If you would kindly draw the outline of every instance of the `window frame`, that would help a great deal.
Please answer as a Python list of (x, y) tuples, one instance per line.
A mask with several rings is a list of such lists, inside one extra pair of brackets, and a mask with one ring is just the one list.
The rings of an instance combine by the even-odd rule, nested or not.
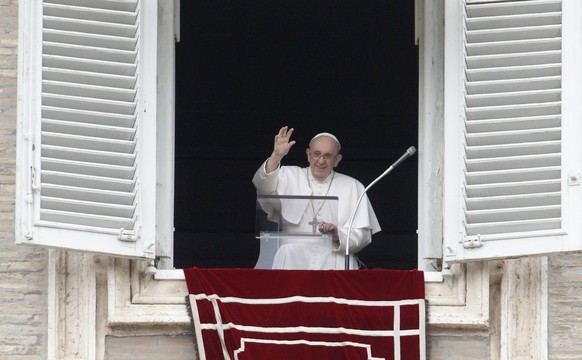
[(442, 256), (443, 222), (441, 214), (443, 207), (443, 171), (444, 153), (441, 145), (444, 141), (443, 114), (444, 54), (443, 46), (444, 42), (444, 2), (417, 0), (415, 4), (416, 22), (416, 41), (419, 47), (419, 136), (418, 171), (418, 268), (437, 281), (442, 279), (440, 272), (442, 268)]
[(158, 0), (158, 30), (157, 37), (158, 41), (157, 66), (158, 81), (157, 92), (157, 147), (156, 156), (157, 166), (156, 205), (157, 223), (156, 246), (157, 268), (162, 269), (173, 269), (174, 249), (174, 183), (175, 159), (175, 44), (180, 38), (179, 26), (180, 12), (180, 0)]

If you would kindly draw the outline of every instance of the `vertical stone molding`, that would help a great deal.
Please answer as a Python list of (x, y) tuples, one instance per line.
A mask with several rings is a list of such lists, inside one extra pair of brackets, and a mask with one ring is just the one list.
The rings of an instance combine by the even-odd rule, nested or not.
[(51, 250), (49, 254), (48, 319), (48, 359), (64, 359), (69, 360), (78, 359), (89, 360), (96, 359), (96, 276), (95, 255)]
[[(499, 357), (491, 357), (503, 360), (521, 360), (529, 359), (544, 360), (548, 358), (547, 342), (548, 290), (547, 272), (548, 266), (546, 257), (528, 257), (504, 261), (500, 295), (500, 323), (499, 332), (500, 338)], [(492, 352), (496, 351), (492, 347)]]

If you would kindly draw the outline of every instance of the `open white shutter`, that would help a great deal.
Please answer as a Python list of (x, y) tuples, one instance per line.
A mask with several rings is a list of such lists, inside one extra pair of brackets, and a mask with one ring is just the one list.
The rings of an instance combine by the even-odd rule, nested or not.
[[(459, 51), (462, 57), (458, 64), (458, 86), (449, 86), (445, 98), (450, 104), (446, 118), (445, 133), (455, 141), (445, 145), (451, 154), (445, 154), (445, 171), (449, 182), (446, 197), (449, 209), (456, 206), (458, 210), (446, 212), (445, 247), (445, 260), (451, 261), (518, 256), (576, 250), (580, 241), (572, 238), (573, 228), (568, 229), (564, 217), (567, 207), (564, 200), (568, 185), (565, 169), (565, 152), (573, 149), (564, 147), (564, 132), (569, 130), (567, 123), (581, 120), (574, 112), (564, 114), (563, 87), (564, 66), (562, 0), (538, 0), (485, 2), (468, 0), (463, 8), (456, 0), (460, 20), (457, 35), (453, 34), (454, 29), (450, 25), (447, 40), (455, 39), (461, 33)], [(451, 95), (462, 101), (456, 104)], [(450, 53), (444, 56), (454, 57), (459, 55)], [(579, 71), (571, 76), (581, 76)], [(457, 21), (448, 17), (445, 21)], [(449, 76), (455, 70), (449, 68)]]
[(20, 55), (22, 99), (19, 117), (21, 135), (19, 149), (21, 153), (18, 185), (19, 217), (17, 221), (17, 242), (136, 257), (153, 258), (155, 250), (155, 127), (156, 26), (157, 22), (156, 2), (135, 0), (28, 0), (19, 9), (32, 16), (28, 24), (31, 34), (23, 36), (24, 48)]

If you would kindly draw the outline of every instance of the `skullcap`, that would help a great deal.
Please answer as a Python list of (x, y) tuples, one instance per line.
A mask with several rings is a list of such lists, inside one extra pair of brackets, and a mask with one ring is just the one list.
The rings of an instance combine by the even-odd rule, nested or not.
[(326, 136), (333, 139), (338, 145), (338, 150), (341, 150), (341, 144), (336, 136), (330, 133), (326, 132), (322, 132), (315, 135), (311, 140), (309, 144), (311, 145), (314, 140), (322, 136)]

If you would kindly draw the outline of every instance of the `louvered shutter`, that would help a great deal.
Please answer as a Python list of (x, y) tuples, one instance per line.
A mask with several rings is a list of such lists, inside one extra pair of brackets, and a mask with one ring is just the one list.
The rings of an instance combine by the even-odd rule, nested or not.
[(17, 242), (43, 245), (137, 257), (153, 258), (155, 249), (155, 143), (155, 114), (156, 2), (133, 0), (31, 0), (19, 10), (29, 10), (31, 34), (24, 40), (30, 51), (29, 57), (21, 59), (21, 69), (29, 71), (22, 83), (30, 100), (23, 101), (24, 110), (19, 114), (22, 127), (19, 151), (26, 153), (19, 175), (19, 189), (21, 216), (17, 222)]
[[(573, 206), (565, 206), (564, 198), (569, 190), (567, 180), (563, 132), (569, 129), (567, 122), (579, 121), (579, 114), (571, 113), (566, 116), (562, 99), (565, 89), (563, 85), (564, 67), (562, 5), (560, 0), (487, 1), (468, 1), (458, 11), (461, 37), (458, 49), (463, 58), (459, 63), (460, 85), (444, 98), (455, 97), (464, 101), (455, 105), (459, 116), (450, 111), (446, 120), (445, 130), (456, 142), (444, 146), (456, 146), (458, 153), (446, 161), (445, 172), (456, 168), (462, 176), (448, 173), (449, 181), (453, 182), (448, 195), (449, 207), (461, 207), (455, 212), (445, 213), (447, 228), (445, 232), (445, 260), (452, 261), (519, 256), (574, 250), (579, 247), (579, 239), (567, 239), (575, 229), (567, 226), (564, 216), (566, 209), (572, 211)], [(454, 57), (459, 55), (450, 53), (444, 56)], [(449, 34), (448, 40), (456, 35)]]

